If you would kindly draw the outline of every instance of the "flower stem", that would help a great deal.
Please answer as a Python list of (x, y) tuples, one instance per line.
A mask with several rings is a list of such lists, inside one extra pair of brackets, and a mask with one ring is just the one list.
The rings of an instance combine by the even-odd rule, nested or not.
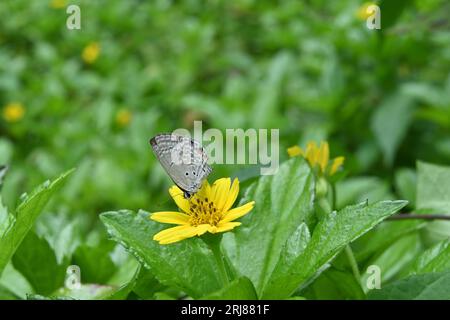
[(218, 268), (220, 277), (223, 285), (225, 286), (229, 284), (229, 279), (224, 260), (225, 258), (222, 252), (221, 247), (221, 243), (222, 235), (214, 234), (216, 235), (211, 235), (207, 234), (202, 237), (202, 238), (207, 245), (208, 245), (212, 252), (216, 261)]

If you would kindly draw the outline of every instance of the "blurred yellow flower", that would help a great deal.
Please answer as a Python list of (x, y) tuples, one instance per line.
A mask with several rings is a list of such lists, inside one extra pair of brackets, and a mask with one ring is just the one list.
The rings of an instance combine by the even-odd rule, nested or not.
[(92, 42), (86, 46), (83, 50), (82, 55), (83, 60), (87, 63), (90, 64), (94, 63), (97, 59), (100, 53), (100, 45), (97, 43), (99, 42)]
[(356, 15), (358, 19), (363, 20), (368, 20), (366, 19), (374, 13), (372, 11), (368, 11), (368, 9), (371, 5), (375, 5), (375, 3), (373, 2), (367, 2), (360, 6), (356, 12)]
[(55, 9), (60, 9), (65, 7), (66, 5), (66, 0), (51, 0), (50, 3), (50, 7), (54, 8)]
[(236, 178), (231, 185), (231, 178), (221, 178), (214, 182), (212, 186), (205, 180), (200, 190), (189, 199), (185, 199), (183, 195), (183, 191), (176, 186), (170, 187), (169, 192), (177, 205), (183, 212), (158, 212), (151, 215), (150, 219), (163, 223), (175, 224), (179, 226), (163, 230), (156, 234), (153, 238), (161, 244), (168, 244), (180, 241), (195, 236), (200, 236), (208, 232), (213, 234), (228, 231), (240, 225), (242, 223), (233, 221), (243, 216), (252, 210), (254, 206), (254, 201), (249, 202), (239, 207), (231, 208), (237, 197), (239, 192), (239, 182)]
[(127, 109), (122, 109), (117, 112), (115, 121), (117, 122), (115, 123), (121, 127), (124, 127), (128, 125), (131, 121), (132, 119), (132, 112)]
[(17, 122), (23, 118), (25, 114), (25, 109), (21, 103), (14, 102), (7, 105), (3, 108), (3, 110), (2, 115), (5, 121), (13, 123), (13, 122)]
[(299, 156), (305, 158), (312, 167), (318, 167), (320, 174), (327, 174), (330, 176), (334, 175), (342, 166), (344, 162), (345, 158), (341, 156), (333, 159), (330, 164), (329, 153), (329, 146), (328, 142), (324, 141), (321, 142), (320, 146), (317, 145), (315, 141), (308, 142), (305, 151), (298, 146), (294, 146), (287, 149), (287, 151), (290, 157)]

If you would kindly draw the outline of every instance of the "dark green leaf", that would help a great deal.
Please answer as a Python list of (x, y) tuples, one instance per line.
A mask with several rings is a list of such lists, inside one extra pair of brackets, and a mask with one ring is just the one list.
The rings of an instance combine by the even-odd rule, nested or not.
[(13, 218), (8, 222), (9, 226), (8, 228), (3, 228), (3, 234), (0, 234), (0, 274), (26, 235), (33, 225), (36, 219), (50, 199), (53, 194), (59, 189), (65, 180), (74, 170), (70, 170), (51, 182), (48, 181), (36, 188), (30, 195), (26, 196), (24, 200), (17, 208), (15, 214), (15, 221), (12, 223)]
[(447, 239), (435, 245), (424, 252), (417, 258), (412, 268), (411, 274), (418, 274), (432, 272), (439, 272), (450, 271), (450, 240)]
[(207, 295), (201, 299), (208, 300), (257, 300), (257, 295), (255, 289), (251, 281), (246, 277), (241, 277), (231, 282), (228, 286), (223, 288), (217, 292)]
[(395, 157), (398, 146), (399, 146), (406, 134), (412, 119), (413, 111), (413, 106), (412, 99), (405, 95), (400, 94), (396, 94), (383, 102), (376, 110), (372, 119), (372, 129), (375, 135), (377, 141), (383, 153), (385, 162), (388, 165), (392, 165)]
[(406, 205), (407, 201), (382, 201), (372, 204), (362, 203), (357, 205), (349, 206), (337, 212), (333, 212), (318, 223), (306, 248), (297, 258), (290, 269), (283, 275), (271, 278), (263, 292), (263, 298), (275, 299), (289, 297), (297, 288), (324, 268), (327, 263), (343, 248), (348, 244), (372, 228), (384, 219), (398, 211)]
[(368, 298), (372, 300), (450, 300), (450, 272), (445, 273), (429, 273), (418, 275), (414, 275), (404, 279), (399, 280), (380, 289), (370, 291)]
[(130, 211), (119, 211), (117, 212), (109, 212), (101, 214), (101, 220), (105, 225), (110, 236), (116, 241), (123, 245), (134, 255), (164, 284), (171, 285), (184, 291), (193, 297), (199, 297), (217, 290), (221, 287), (219, 277), (217, 273), (217, 266), (212, 253), (203, 241), (197, 238), (187, 239), (181, 242), (169, 245), (160, 245), (151, 238), (165, 226), (150, 220), (148, 213), (142, 211), (137, 214)]
[(263, 176), (249, 188), (241, 202), (255, 201), (255, 208), (241, 220), (242, 225), (233, 232), (224, 235), (224, 245), (232, 262), (240, 274), (246, 276), (253, 282), (259, 294), (273, 270), (280, 256), (283, 247), (288, 239), (301, 223), (310, 221), (313, 211), (314, 179), (309, 167), (303, 159), (295, 158), (283, 163), (280, 167), (278, 173), (272, 176)]
[(48, 295), (63, 285), (66, 273), (66, 270), (69, 264), (68, 260), (58, 263), (52, 248), (44, 238), (40, 238), (33, 232), (29, 232), (17, 250), (13, 257), (13, 263), (15, 268), (25, 276), (28, 281), (32, 286), (37, 294)]

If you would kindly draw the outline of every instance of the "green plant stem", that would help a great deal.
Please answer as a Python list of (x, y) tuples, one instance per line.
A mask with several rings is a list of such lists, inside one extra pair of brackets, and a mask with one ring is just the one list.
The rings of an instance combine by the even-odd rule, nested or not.
[(345, 248), (345, 252), (348, 260), (350, 264), (353, 274), (359, 285), (360, 284), (361, 286), (361, 276), (356, 259), (355, 258), (352, 250), (349, 244)]
[(222, 235), (214, 234), (216, 235), (211, 235), (207, 234), (202, 237), (205, 243), (208, 245), (212, 252), (216, 261), (218, 267), (219, 273), (222, 283), (224, 286), (228, 285), (230, 281), (228, 277), (228, 273), (227, 273), (224, 260), (225, 258), (222, 252), (221, 247), (221, 243)]
[[(345, 251), (347, 258), (347, 259), (350, 265), (354, 276), (358, 284), (361, 286), (361, 276), (358, 265), (356, 260), (352, 249), (350, 245), (349, 244), (345, 246)], [(336, 210), (337, 199), (336, 198), (336, 188), (335, 183), (331, 183), (331, 187), (332, 205), (333, 210)]]

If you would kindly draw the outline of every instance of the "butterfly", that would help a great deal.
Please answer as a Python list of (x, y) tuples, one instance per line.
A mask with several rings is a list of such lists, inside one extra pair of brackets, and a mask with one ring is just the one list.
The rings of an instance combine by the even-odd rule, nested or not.
[(205, 150), (199, 142), (189, 137), (179, 135), (162, 133), (157, 135), (150, 140), (150, 144), (154, 152), (162, 166), (173, 181), (183, 192), (186, 199), (188, 199), (199, 190), (207, 176), (211, 173), (212, 169), (207, 163), (208, 158)]

